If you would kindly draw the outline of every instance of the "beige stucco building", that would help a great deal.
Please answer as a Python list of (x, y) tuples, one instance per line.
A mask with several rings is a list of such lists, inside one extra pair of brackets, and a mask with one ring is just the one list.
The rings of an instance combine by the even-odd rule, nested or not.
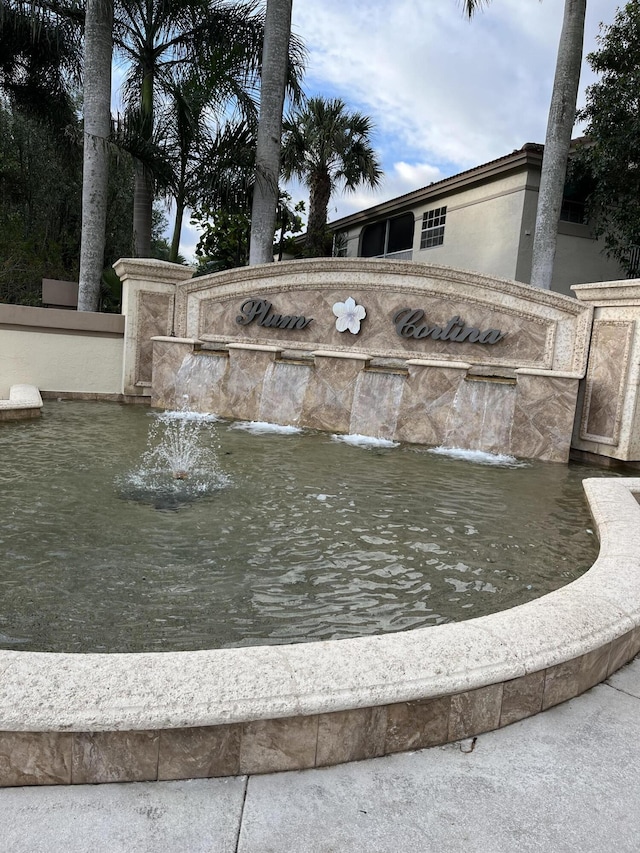
[[(336, 242), (336, 254), (347, 257), (383, 257), (446, 265), (529, 283), (534, 229), (541, 169), (543, 146), (529, 142), (521, 148), (503, 157), (330, 223)], [(625, 278), (625, 272), (603, 253), (603, 242), (596, 239), (589, 224), (584, 224), (584, 201), (578, 197), (565, 199), (560, 220), (552, 290), (572, 296), (570, 288), (574, 284)]]

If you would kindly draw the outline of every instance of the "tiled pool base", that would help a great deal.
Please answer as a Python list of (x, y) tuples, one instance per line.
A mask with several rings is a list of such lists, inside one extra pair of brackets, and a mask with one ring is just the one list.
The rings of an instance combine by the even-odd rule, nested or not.
[(575, 697), (606, 678), (640, 652), (640, 506), (633, 496), (640, 491), (640, 478), (585, 480), (585, 488), (601, 543), (601, 553), (591, 569), (577, 581), (538, 600), (504, 612), (466, 622), (377, 637), (290, 646), (142, 655), (70, 655), (0, 652), (0, 782), (1, 786), (163, 780), (261, 773), (325, 766), (457, 741), (513, 723)]

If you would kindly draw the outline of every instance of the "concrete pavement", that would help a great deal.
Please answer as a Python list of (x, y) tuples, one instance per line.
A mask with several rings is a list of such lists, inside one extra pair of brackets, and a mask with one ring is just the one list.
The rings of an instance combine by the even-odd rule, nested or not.
[(538, 851), (549, 853), (638, 853), (640, 849), (640, 657), (605, 682), (572, 701), (504, 729), (457, 744), (336, 767), (272, 775), (178, 782), (0, 789), (0, 853), (214, 853), (448, 853), (504, 853)]

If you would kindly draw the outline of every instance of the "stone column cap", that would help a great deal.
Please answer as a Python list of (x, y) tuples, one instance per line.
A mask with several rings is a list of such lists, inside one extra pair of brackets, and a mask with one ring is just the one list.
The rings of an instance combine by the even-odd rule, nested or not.
[(275, 353), (281, 352), (283, 348), (271, 345), (262, 344), (238, 343), (230, 342), (227, 344), (228, 350), (245, 350), (262, 352)]
[(368, 361), (373, 357), (365, 353), (357, 352), (331, 351), (317, 350), (312, 352), (313, 357), (329, 358), (348, 359)]
[(185, 338), (173, 336), (152, 336), (150, 341), (167, 342), (172, 343), (191, 344), (195, 346), (202, 343), (199, 339), (191, 338)]
[(470, 369), (471, 365), (470, 363), (455, 361), (448, 361), (444, 359), (408, 359), (406, 363), (411, 366), (432, 367), (466, 370)]
[(568, 379), (574, 379), (578, 380), (582, 378), (584, 374), (576, 372), (555, 370), (539, 368), (515, 368), (515, 374)]

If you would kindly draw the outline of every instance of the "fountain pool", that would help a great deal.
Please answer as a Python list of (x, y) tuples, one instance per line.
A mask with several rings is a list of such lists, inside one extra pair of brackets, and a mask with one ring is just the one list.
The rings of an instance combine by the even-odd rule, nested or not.
[(582, 477), (602, 472), (582, 466), (558, 466), (470, 452), (455, 459), (416, 447), (354, 439), (347, 444), (329, 435), (270, 429), (269, 425), (218, 423), (213, 417), (176, 413), (165, 415), (107, 403), (49, 402), (42, 421), (0, 432), (0, 455), (5, 460), (0, 508), (1, 647), (34, 651), (77, 652), (173, 651), (340, 639), (436, 625), (489, 614), (534, 599), (575, 579), (592, 565), (598, 550), (581, 484)]
[[(102, 654), (23, 650), (25, 638), (45, 648), (51, 637), (45, 624), (14, 635), (0, 652), (0, 785), (60, 784), (188, 778), (266, 772), (327, 765), (455, 741), (517, 721), (573, 697), (606, 678), (640, 651), (640, 548), (638, 540), (640, 478), (593, 477), (583, 482), (593, 522), (569, 509), (567, 484), (585, 470), (541, 466), (559, 480), (557, 492), (529, 490), (538, 475), (536, 465), (526, 469), (477, 469), (481, 478), (528, 476), (502, 498), (502, 507), (514, 508), (516, 491), (528, 496), (518, 524), (526, 524), (563, 515), (567, 582), (576, 568), (577, 579), (528, 602), (466, 620), (380, 633), (380, 626), (363, 636), (308, 642), (285, 642), (201, 650)], [(304, 464), (328, 438), (319, 436), (249, 436), (249, 445), (234, 445), (241, 433), (224, 426), (210, 447), (229, 481), (190, 482), (167, 474), (174, 487), (155, 497), (134, 475), (146, 451), (151, 416), (141, 409), (48, 403), (41, 424), (15, 424), (1, 431), (3, 494), (14, 488), (17, 474), (27, 481), (33, 499), (3, 508), (3, 555), (13, 572), (38, 570), (23, 587), (30, 596), (19, 608), (28, 614), (48, 586), (54, 564), (63, 568), (52, 585), (63, 584), (65, 565), (71, 576), (57, 592), (60, 609), (73, 619), (77, 601), (108, 574), (109, 562), (97, 556), (119, 551), (123, 579), (141, 579), (141, 571), (129, 554), (129, 539), (141, 540), (152, 553), (154, 565), (179, 525), (205, 511), (199, 532), (205, 553), (211, 555), (218, 507), (229, 500), (243, 467), (250, 472), (259, 460), (275, 482), (293, 466), (316, 475), (323, 468)], [(402, 480), (409, 492), (426, 452), (406, 447), (376, 450), (336, 445), (340, 460), (329, 485), (304, 486), (320, 528), (328, 510), (354, 509), (332, 497), (338, 475), (349, 486), (378, 453), (386, 472), (371, 477), (376, 496), (368, 509), (373, 520), (386, 511), (383, 496), (399, 459), (410, 461)], [(440, 551), (459, 523), (466, 543), (480, 543), (481, 523), (442, 512), (439, 526), (411, 531), (409, 542), (436, 542)], [(433, 457), (430, 462), (446, 471), (435, 494), (442, 509), (455, 506), (453, 469), (464, 480), (475, 466)], [(59, 410), (88, 422), (89, 438), (86, 448), (66, 429), (55, 442), (41, 440)], [(412, 554), (447, 565), (441, 574), (466, 581), (474, 574), (468, 552), (463, 560), (470, 570), (455, 573), (453, 557), (428, 550)], [(601, 542), (596, 560), (586, 572), (575, 566), (579, 540), (591, 542), (590, 524)], [(2, 579), (2, 633), (8, 632), (12, 589)], [(110, 502), (121, 507), (119, 526), (104, 525)], [(26, 556), (37, 538), (49, 549), (49, 557)], [(116, 607), (128, 600), (127, 588), (114, 583)], [(46, 496), (58, 507), (56, 523), (47, 520)], [(123, 619), (111, 618), (111, 637), (121, 636)], [(68, 649), (80, 632), (77, 623), (61, 644)], [(309, 440), (314, 452), (293, 453), (296, 443)], [(21, 457), (29, 471), (16, 471), (22, 443), (30, 451)], [(503, 546), (510, 534), (500, 507), (500, 523)], [(273, 500), (272, 488), (260, 494), (261, 506)], [(120, 419), (128, 424), (125, 441), (115, 426)], [(541, 551), (531, 547), (528, 562), (536, 565)], [(417, 478), (421, 490), (437, 478)], [(151, 635), (139, 625), (133, 640)], [(351, 546), (340, 558), (350, 559), (359, 547)], [(349, 524), (347, 542), (360, 532)], [(490, 543), (478, 547), (483, 555), (493, 550)], [(336, 541), (335, 516), (328, 541)], [(372, 542), (377, 554), (389, 543)], [(470, 590), (451, 588), (461, 599)], [(71, 568), (74, 549), (81, 561)]]

